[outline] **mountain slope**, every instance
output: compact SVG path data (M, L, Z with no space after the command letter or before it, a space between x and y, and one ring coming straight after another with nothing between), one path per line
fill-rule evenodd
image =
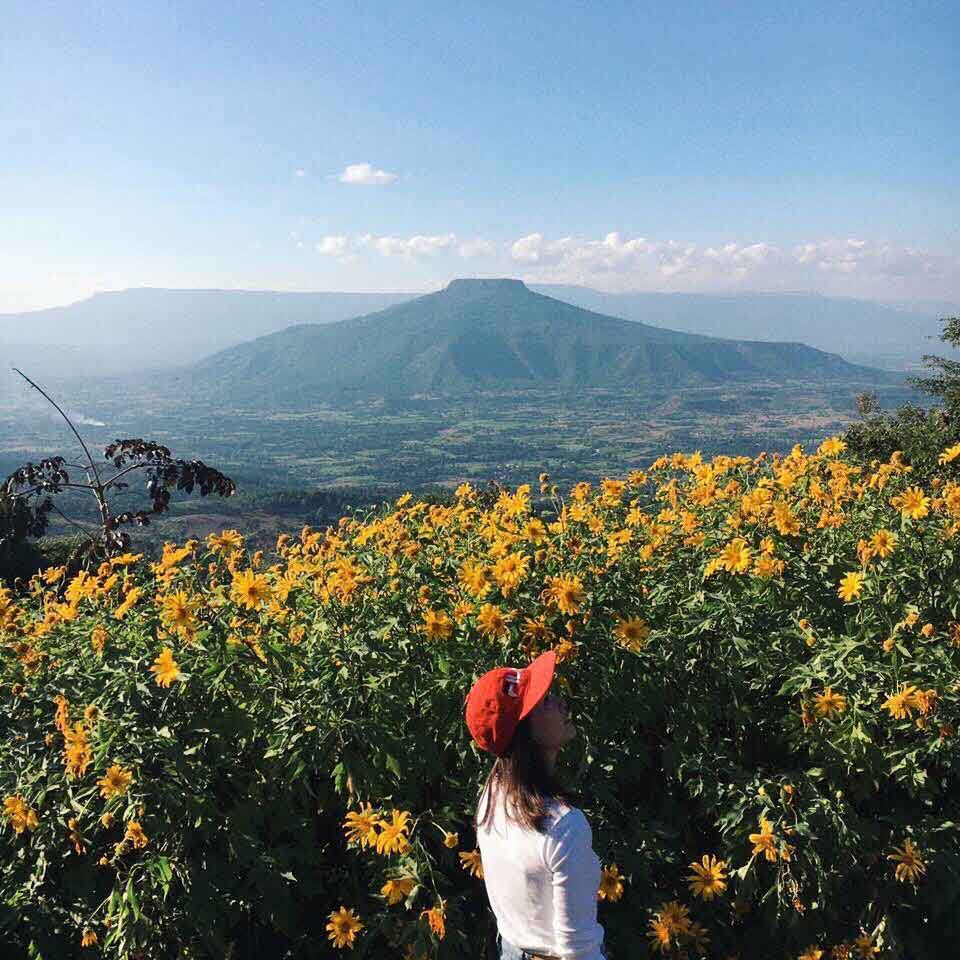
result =
M411 299L412 294L312 293L265 291L137 288L97 294L77 303L19 314L0 314L0 340L18 340L17 358L34 370L60 367L53 348L76 350L77 364L71 372L92 375L191 363L217 350L297 324L334 322Z
M948 350L942 343L927 338L937 338L942 328L937 317L955 314L957 307L947 310L948 304L888 305L861 300L804 293L745 293L717 294L641 292L627 293L606 293L575 285L531 285L532 290L605 314L677 330L724 337L778 341L798 339L807 344L864 363L882 363L902 369L904 361L917 360L925 353Z
M247 401L267 397L276 401L339 400L363 396L407 396L433 392L462 394L479 389L542 385L577 386L665 387L769 379L885 380L887 374L850 364L838 357L800 344L724 340L668 330L598 314L531 291L519 280L456 280L443 290L366 316L326 325L301 325L228 349L198 364L189 374L189 383L203 384L235 400Z

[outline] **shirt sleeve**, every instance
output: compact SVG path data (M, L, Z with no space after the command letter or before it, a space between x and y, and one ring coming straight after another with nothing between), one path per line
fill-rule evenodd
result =
M602 960L603 928L597 921L597 898L599 883L599 861L592 848L592 832L588 821L581 810L574 808L561 818L547 836L544 848L545 864L551 872L555 945L563 960Z

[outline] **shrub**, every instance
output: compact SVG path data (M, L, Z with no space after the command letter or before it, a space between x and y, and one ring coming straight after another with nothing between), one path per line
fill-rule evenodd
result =
M479 957L484 939L485 897L470 819L490 758L472 745L463 718L464 697L476 677L497 664L522 664L550 645L558 650L558 682L570 699L581 735L561 758L571 783L592 799L585 809L604 868L599 911L613 956L828 956L926 957L951 948L960 930L958 751L960 445L943 452L936 477L919 486L899 454L882 463L858 462L832 437L815 453L756 459L673 454L623 479L576 485L543 522L531 514L529 486L501 492L481 507L466 483L448 507L401 498L389 508L278 542L276 556L249 555L234 531L166 549L156 564L121 555L71 582L59 600L55 568L34 581L28 595L2 601L0 781L6 810L0 875L1 935L20 954L51 960L84 956L84 941L112 957L288 956Z

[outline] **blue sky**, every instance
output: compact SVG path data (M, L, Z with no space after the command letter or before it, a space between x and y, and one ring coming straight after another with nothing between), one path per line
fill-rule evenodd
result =
M960 222L956 172L960 59L956 54L956 6L948 3L474 3L173 3L126 0L124 4L15 2L4 6L5 53L0 60L0 223L0 312L69 302L99 289L150 286L419 291L436 288L456 276L513 275L536 281L578 282L609 290L810 290L880 299L960 299Z

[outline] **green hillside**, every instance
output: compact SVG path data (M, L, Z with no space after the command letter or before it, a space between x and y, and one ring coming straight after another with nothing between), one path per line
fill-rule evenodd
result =
M185 379L241 402L268 397L273 401L339 400L369 396L409 396L427 393L463 394L481 389L543 385L575 387L677 387L775 379L887 381L888 374L851 364L836 356L801 344L729 340L688 334L606 316L530 291L520 280L456 280L443 290L366 316L327 325L299 325L223 351L197 364Z

